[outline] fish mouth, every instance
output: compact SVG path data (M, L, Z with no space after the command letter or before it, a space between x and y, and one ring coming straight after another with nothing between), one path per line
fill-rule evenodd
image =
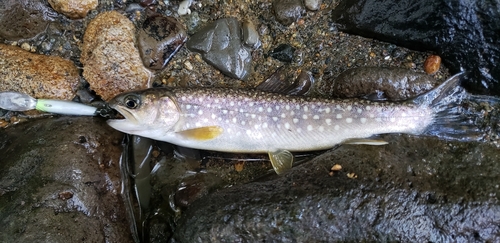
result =
M120 131L128 133L138 130L140 127L138 120L133 113L123 107L111 105L109 106L114 109L119 112L118 113L124 117L123 119L111 119L107 120L108 125Z

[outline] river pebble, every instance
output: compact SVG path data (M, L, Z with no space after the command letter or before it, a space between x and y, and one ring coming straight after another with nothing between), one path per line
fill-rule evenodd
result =
M95 9L98 5L98 0L48 0L48 1L52 8L58 12L68 17L73 19L77 19L84 18L90 10Z
M322 2L321 0L305 0L304 3L305 7L309 10L314 11L319 10Z
M105 100L109 100L119 93L130 90L146 88L148 84L151 74L144 66L138 50L136 47L135 30L133 23L124 16L115 11L102 13L90 22L85 32L83 44L82 48L81 61L84 66L83 76L90 84L90 88L93 90Z
M289 63L292 62L295 50L296 49L288 44L281 44L279 45L269 53L269 57L270 56L280 61Z
M441 57L437 55L431 55L425 60L424 64L424 68L425 72L429 74L433 74L437 72L439 70L441 62Z
M158 70L163 68L178 51L187 40L187 36L183 26L174 18L156 14L154 14L146 19L142 25L142 27L139 31L138 37L138 44L143 64L149 68Z
M287 26L298 20L305 12L304 6L300 0L274 0L273 4L273 8L275 16L280 23Z
M192 51L199 52L204 60L208 63L221 71L221 72L230 77L242 80L246 80L250 74L252 57L250 49L243 46L242 39L241 29L239 21L235 18L223 18L209 24L192 36L187 43L187 47Z
M78 70L74 63L59 57L36 54L26 51L16 46L0 44L0 77L0 91L13 91L25 93L37 98L44 98L70 100L76 95L76 90L79 84L80 79Z

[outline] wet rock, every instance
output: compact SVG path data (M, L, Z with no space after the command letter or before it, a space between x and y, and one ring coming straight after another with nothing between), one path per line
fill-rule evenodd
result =
M0 1L0 38L12 41L16 41L22 39L27 39L36 36L45 30L50 22L54 21L54 17L58 14L40 1L19 0L21 1Z
M272 50L268 55L280 61L289 63L293 60L293 56L295 51L295 48L294 48L288 44L280 44L279 46Z
M108 127L104 120L96 118L62 117L35 120L0 130L0 153L4 155L0 164L0 223L2 227L0 234L0 241L5 242L17 241L22 242L65 242L69 241L90 242L133 242L120 194L120 181L119 164L122 134Z
M302 4L302 0L274 0L273 5L273 10L278 21L282 24L287 26L298 20L305 12L305 10Z
M439 70L441 62L441 58L439 56L435 55L428 56L424 63L424 68L425 72L429 74L433 74L437 72Z
M158 70L163 68L178 51L187 40L187 36L183 26L174 18L156 14L147 18L142 25L142 27L139 31L138 38L139 49L144 66L149 68Z
M486 94L500 95L500 66L495 64L500 63L500 47L498 43L500 36L500 25L492 19L500 19L500 3L496 1L458 1L451 4L447 0L431 1L405 0L396 4L392 1L362 0L355 1L343 0L333 12L333 18L339 25L339 29L348 32L393 43L418 50L433 50L442 58L444 63L449 66L452 73L457 73L463 70L470 71L472 76L465 81L466 86L478 92Z
M352 98L356 97L367 96L378 93L382 93L386 99L393 101L410 99L426 92L437 86L437 81L427 74L421 73L416 73L410 70L399 68L363 67L365 68L358 68L350 69L340 74L335 80L329 90L329 95L334 97L345 98Z
M304 0L304 4L307 9L313 11L319 10L321 6L322 1L320 0Z
M385 146L344 145L295 168L289 173L277 178L219 190L193 203L180 220L175 235L178 242L204 242L208 241L231 242L333 242L340 241L369 242L392 241L408 242L423 241L430 242L447 241L458 242L495 241L500 233L497 223L500 219L500 168L497 163L500 158L497 147L481 143L466 143L442 141L432 138L420 138L408 136L388 135L383 138L391 143ZM343 168L329 175L329 171L337 162ZM348 178L353 172L358 178Z
M250 48L255 49L259 47L261 43L259 39L259 35L257 31L253 22L249 21L250 20L245 20L242 25L242 29L243 41L246 46Z
M0 44L0 76L2 77L0 81L0 91L15 91L25 93L36 98L44 98L70 100L76 95L76 90L80 83L80 79L79 72L73 62L59 57L41 55L28 52L16 46Z
M130 90L147 88L151 73L143 65L139 52L136 47L135 30L134 25L126 17L115 11L102 13L90 22L85 32L81 56L80 60L84 66L83 76L89 82L91 90L93 90L105 100L109 100L119 93Z
M222 18L204 27L189 39L187 46L190 50L201 53L204 60L211 65L218 69L226 75L241 80L246 80L250 74L252 57L249 49L244 47L242 41L241 29L240 24L236 18Z
M68 17L74 19L84 18L90 10L95 9L98 5L98 0L48 0L48 1L52 8L58 12L63 14Z

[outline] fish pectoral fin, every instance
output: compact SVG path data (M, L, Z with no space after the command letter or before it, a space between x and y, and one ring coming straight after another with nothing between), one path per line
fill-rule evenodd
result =
M191 129L176 132L180 135L188 139L201 140L210 140L215 138L222 134L223 130L224 129L218 126L208 126L206 127L202 127Z
M344 144L349 144L362 145L360 144L367 145L376 145L374 146L384 145L388 144L388 142L380 139L376 139L358 138L350 138L352 139L348 139L342 142Z
M286 150L279 150L272 152L268 152L269 157L273 167L275 171L278 175L292 168L293 164L293 161L294 157L290 151Z

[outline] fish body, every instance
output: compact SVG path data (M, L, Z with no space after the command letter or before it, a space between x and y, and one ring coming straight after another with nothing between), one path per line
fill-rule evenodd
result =
M422 134L431 128L436 121L436 116L450 102L461 97L455 94L463 93L458 87L459 76L456 76L434 90L416 99L404 102L376 102L359 99L333 100L299 96L292 96L255 90L239 90L219 88L200 89L182 88L177 89L165 88L155 88L125 93L114 98L109 104L126 118L121 120L109 120L108 124L114 128L123 132L133 134L192 148L225 152L269 153L272 162L275 155L278 163L290 163L290 151L306 151L327 149L344 142L360 138L367 138L375 134L395 133Z

